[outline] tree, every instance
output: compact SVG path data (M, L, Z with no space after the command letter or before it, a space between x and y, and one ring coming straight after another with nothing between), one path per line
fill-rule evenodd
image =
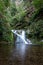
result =
M39 38L43 38L43 33L42 35L43 31L43 0L33 0L32 4L35 6L35 10L32 15L30 19L31 23L29 27L31 31L31 33L32 33L34 37Z
M8 4L10 4L10 0L3 0L5 1L1 0L0 1L0 34L3 36L1 36L3 40L10 42L11 42L13 38L12 35L11 30L10 21L9 21L11 18L11 16L7 14L7 10L10 5ZM6 19L9 17L9 20ZM9 11L8 12L10 15Z

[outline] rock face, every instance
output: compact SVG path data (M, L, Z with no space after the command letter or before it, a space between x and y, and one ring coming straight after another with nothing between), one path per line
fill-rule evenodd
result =
M0 48L0 65L43 65L43 46L39 45L28 45L20 44L16 44L15 48L14 45L12 49L8 48L11 46L6 45L2 45L1 43ZM7 46L7 47L6 48L6 46ZM10 49L10 50L9 51L9 49Z

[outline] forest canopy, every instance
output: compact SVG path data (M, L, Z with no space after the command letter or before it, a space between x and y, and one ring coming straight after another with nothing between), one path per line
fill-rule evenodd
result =
M43 37L43 0L0 0L0 40L3 40L12 42L13 38L13 35L11 31L13 29L26 29L24 30L29 29L31 34L30 33L31 37L35 38L33 37L35 37L39 39L42 39Z

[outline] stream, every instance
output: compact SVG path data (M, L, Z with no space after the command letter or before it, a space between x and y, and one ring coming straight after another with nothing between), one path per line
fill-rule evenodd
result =
M17 30L13 31L15 30L12 30L13 33L16 38L16 39L13 45L5 44L4 43L0 44L0 65L43 65L43 45L32 45L32 42L28 39L26 38L25 31L23 31L17 32ZM15 44L15 45L14 46L14 44Z

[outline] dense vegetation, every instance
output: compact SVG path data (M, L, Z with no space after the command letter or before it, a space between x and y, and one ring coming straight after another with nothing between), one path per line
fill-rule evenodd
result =
M31 34L28 35L33 38L42 39L43 37L43 0L31 0L33 1L29 0L31 1L25 0L27 1L24 0L23 2L22 0L18 2L17 0L15 1L11 0L13 1L9 0L0 0L0 40L4 40L10 42L12 42L13 38L13 35L11 31L13 29L29 29Z

